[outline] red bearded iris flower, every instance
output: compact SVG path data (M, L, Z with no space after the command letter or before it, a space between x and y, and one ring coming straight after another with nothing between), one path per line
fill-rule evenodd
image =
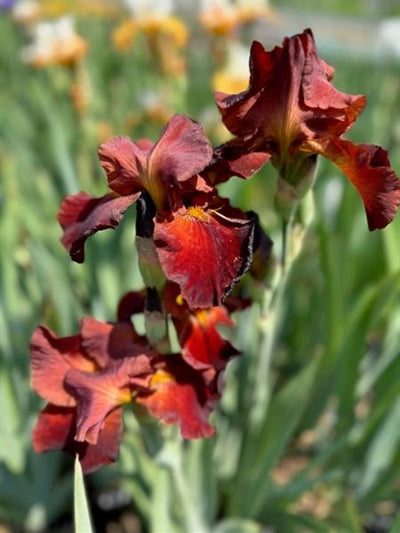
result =
M128 137L116 137L102 144L99 149L100 162L107 175L109 186L112 192L98 199L83 192L66 198L60 208L58 219L64 231L62 242L74 260L81 263L84 259L84 243L89 236L100 230L117 226L125 210L142 196L150 199L155 213L153 236L159 262L166 277L180 285L183 296L192 307L208 307L219 304L250 264L254 225L252 220L239 210L231 208L228 203L218 197L216 191L199 173L211 162L212 148L200 125L184 115L174 115L167 124L158 142L153 145L147 141L132 142Z
M366 98L362 95L351 95L336 90L331 83L334 69L318 57L317 50L311 30L306 30L302 33L284 40L282 46L267 52L259 42L253 42L250 55L250 79L248 89L242 93L231 95L216 93L216 102L225 125L236 137L218 149L213 164L214 171L222 170L229 175L234 173L243 177L248 177L247 167L241 172L246 155L253 153L258 156L259 167L268 158L278 170L281 178L296 186L309 159L319 154L333 161L345 173L360 195L364 204L370 230L385 227L394 217L400 201L400 181L391 167L385 150L378 146L366 144L355 144L341 137L355 121L365 106Z
M36 452L62 449L79 455L84 471L89 472L104 464L112 463L117 458L122 432L122 405L131 401L133 387L144 386L151 377L150 359L153 354L142 345L142 341L134 332L128 322L113 325L100 322L90 317L85 317L80 324L80 334L71 337L59 338L47 327L38 327L33 334L30 345L33 387L42 398L49 402L41 412L33 432L33 445Z
M133 402L145 406L150 414L166 423L179 426L182 437L191 439L211 436L216 430L207 421L221 394L223 371L229 359L238 353L216 330L218 324L233 325L224 308L214 308L190 313L185 303L175 304L174 314L178 322L177 329L182 346L182 353L173 353L163 356L147 348L147 339L136 334L130 319L131 315L144 311L145 299L142 293L130 293L121 300L117 323L104 323L87 316L81 320L79 334L69 337L59 338L47 327L40 327L35 330L30 344L33 388L48 403L41 412L33 431L33 445L36 452L63 450L79 456L85 474L114 461L118 455L122 432L122 405Z

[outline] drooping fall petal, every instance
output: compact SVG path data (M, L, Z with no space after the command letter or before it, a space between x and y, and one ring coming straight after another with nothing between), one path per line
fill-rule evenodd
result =
M49 329L45 327L38 327L33 333L30 345L31 361L31 376L32 386L41 397L47 401L65 407L75 405L74 399L64 388L63 383L67 372L72 368L79 369L85 371L94 371L97 365L96 359L86 357L82 352L79 335L63 338L59 338Z
M84 245L87 238L98 231L110 228L117 228L122 216L126 209L136 201L140 193L133 194L125 196L116 196L109 194L100 198L96 198L86 193L82 192L75 195L71 195L65 198L62 203L58 215L58 220L63 230L63 235L61 241L73 260L79 263L84 262Z
M211 367L217 371L224 369L227 363L231 358L239 353L221 334L216 328L221 325L233 327L233 322L223 307L214 307L210 309L200 310L193 312L189 322L185 328L181 330L179 336L182 348L182 355L188 364L197 369L202 369Z
M222 145L221 145L214 150L212 160L208 167L202 172L210 181L214 185L221 183L229 179L230 177L235 176L246 179L255 174L270 158L270 154L265 152L248 152L246 147L241 140L234 139Z
M310 148L331 160L344 172L360 194L363 201L370 230L383 228L392 221L400 204L400 180L396 175L389 162L386 151L379 146L366 144L355 144L347 140L331 138L327 140L309 143Z
M166 310L171 316L177 332L179 342L182 348L182 357L191 367L200 370L212 368L216 372L223 370L230 359L240 353L223 336L218 330L218 326L232 327L234 324L227 311L224 307L213 307L209 309L190 309L184 301L179 292L179 288L176 284L168 283L163 293L163 299Z
M48 404L41 412L32 433L33 448L38 453L56 450L64 450L74 455L78 453L84 474L92 472L101 466L114 462L118 455L122 434L122 408L117 408L105 418L96 445L74 440L76 424L76 412L74 408L60 407Z
M177 355L169 355L164 364L164 368L155 372L150 385L150 394L140 395L135 400L140 404L145 405L151 414L155 417L161 419L164 423L177 425L180 429L182 437L189 439L209 437L216 431L208 422L208 418L213 407L215 399L207 389L201 375L190 367Z
M242 219L231 219L215 211L206 211L196 206L188 209L184 215L171 220L156 221L154 234L154 238L161 265L167 278L180 286L183 297L191 308L203 308L221 304L223 299L248 268L251 258L254 226L252 220Z

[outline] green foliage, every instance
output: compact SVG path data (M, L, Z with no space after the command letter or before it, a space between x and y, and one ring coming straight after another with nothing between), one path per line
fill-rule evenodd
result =
M82 531L89 533L93 533L92 523L85 487L83 474L78 457L75 458L74 478L74 521L75 531Z
M275 322L273 358L267 360L261 332L264 318L257 303L235 317L237 326L233 340L243 354L228 367L223 401L213 420L219 431L215 437L205 441L182 442L174 429L152 423L140 429L129 411L119 463L89 477L90 485L100 490L119 485L130 495L137 514L152 533L180 532L255 533L271 527L278 532L325 532L360 531L377 516L386 501L389 515L395 515L394 498L399 476L400 362L400 257L399 250L400 218L382 232L368 233L360 200L336 168L321 160L315 190L315 216L290 275ZM91 83L89 112L81 115L74 111L68 94L73 72L60 66L35 71L22 63L18 55L24 39L18 26L5 15L1 20L1 131L2 153L1 232L1 410L0 521L22 527L24 531L43 531L72 508L72 470L59 453L36 455L31 449L30 432L41 404L30 390L28 345L31 332L40 323L46 323L61 335L72 335L82 314L93 314L97 319L113 320L118 299L125 291L142 288L134 245L134 210L115 231L97 235L88 245L85 266L73 264L59 243L61 232L55 220L60 201L67 194L82 190L101 195L107 188L96 156L100 127L105 124L113 134L157 138L163 124L141 119L143 95L165 85L144 51L144 42L123 56L110 46L111 21L86 20L81 29L91 46L85 65ZM398 95L389 88L400 72L395 64L353 60L351 56L327 59L336 66L338 87L347 92L368 94L369 106L351 135L355 141L379 143L390 148L393 167L400 169L400 143L395 117L398 112ZM234 179L220 188L238 206L259 211L262 223L279 248L279 227L272 203L274 183L270 169L246 182ZM212 104L210 55L192 50L188 59L193 77L180 87L172 82L173 111L184 111L199 120ZM75 481L75 518L77 531L89 531L89 513L85 505L83 482L78 463ZM254 413L258 401L261 410Z

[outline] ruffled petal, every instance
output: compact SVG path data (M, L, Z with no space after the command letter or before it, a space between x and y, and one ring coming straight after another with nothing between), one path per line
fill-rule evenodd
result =
M143 190L147 172L147 157L150 146L150 142L143 140L135 143L127 137L114 137L100 145L98 152L101 165L106 173L110 189L123 196L131 195Z
M150 375L152 371L148 357L144 355L118 360L103 371L95 373L90 373L73 370L69 371L65 378L65 386L76 399L77 409L77 426L75 439L79 441L85 441L96 445L105 417L113 410L124 403L128 403L131 399L131 393L130 386L139 383L142 387L146 382L145 377Z
M71 195L65 198L62 203L58 215L58 220L63 230L63 235L61 241L73 260L81 264L84 260L84 245L87 238L98 231L110 228L117 228L122 216L126 209L136 201L140 193L117 197L110 194L104 196L100 198L96 198L86 193L82 192L75 195Z
M366 101L364 95L350 95L336 90L331 83L333 69L318 57L316 46L311 30L307 29L303 33L284 39L282 47L276 47L271 51L266 51L258 41L253 43L250 54L250 84L248 90L235 95L216 94L216 102L225 125L234 134L243 139L248 147L253 150L257 148L271 153L282 161L293 156L289 151L294 150L305 140L334 135L341 135L351 126L365 106Z
M352 125L366 105L366 98L362 95L352 95L338 91L330 82L333 76L333 68L318 57L316 45L311 30L306 30L300 37L305 53L304 65L302 72L302 96L306 107L313 111L313 114L306 114L306 123L311 130L322 130L326 135L329 130L331 135L341 135Z
M72 440L72 436L74 431L75 419L75 409L71 407L58 407L49 403L40 413L38 419L33 429L32 436L33 447L36 453L40 453L53 450L63 450L68 442Z
M215 430L207 421L213 405L208 401L206 389L200 375L181 360L173 361L175 356L169 355L165 370L158 370L154 375L151 382L149 395L140 395L135 399L139 403L146 406L151 415L162 420L165 424L173 424L179 427L183 438L190 439L209 437L214 434Z
M221 183L229 179L230 177L235 176L246 179L255 174L270 158L270 154L265 152L249 151L245 144L241 140L234 139L222 145L221 145L214 150L211 164L201 173L214 185Z
M225 217L221 212L203 210L198 207L188 208L185 214L170 221L156 221L154 234L154 238L161 265L167 278L180 286L182 296L187 302L190 308L203 308L221 304L223 299L248 268L251 260L254 226L252 220Z
M92 445L85 442L79 442L74 439L76 420L76 413L74 408L57 407L50 404L42 410L32 433L33 448L38 453L56 450L64 450L73 455L78 454L84 474L97 470L100 466L109 464L115 461L118 455L122 434L122 409L118 408L111 412L105 419L96 445Z
M125 321L114 323L107 323L99 321L90 316L86 316L81 320L80 324L82 340L82 346L86 353L100 363L101 368L105 367L111 359L121 359L125 357L130 357L138 355L145 351L143 345L146 341L135 332L130 321Z
M178 329L178 334L182 350L182 356L190 366L196 369L201 369L212 368L216 371L220 371L224 369L231 358L240 353L219 333L217 327L222 325L230 327L235 325L223 307L214 307L210 309L198 310L191 313L189 320Z
M346 175L353 184L362 198L367 216L368 226L371 231L375 229L382 229L392 221L400 204L400 180L396 175L390 164L386 151L379 146L366 144L355 144L343 139L330 139L308 143L309 148L333 161Z
M75 399L64 389L64 379L67 372L72 368L88 371L93 371L96 367L95 361L85 356L82 351L79 335L70 337L58 338L49 328L43 327L38 327L33 333L30 344L31 364L31 377L32 385L36 392L44 399L59 406L67 407L75 404Z
M201 125L183 114L177 114L172 117L165 128L159 140L155 145L151 153L149 160L149 176L156 175L160 180L163 187L169 187L177 182L182 182L187 180L198 173L205 168L211 159L212 153L212 147L205 135Z
M163 292L163 300L166 310L171 316L178 335L179 342L182 348L182 357L191 367L200 370L212 368L216 372L224 369L228 361L239 353L219 332L217 328L221 325L231 327L235 325L224 307L213 307L209 309L190 310L180 295L179 288L176 284L168 283Z

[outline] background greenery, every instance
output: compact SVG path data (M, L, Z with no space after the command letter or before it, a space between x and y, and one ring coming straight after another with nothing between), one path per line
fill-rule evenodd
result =
M275 352L264 383L258 377L262 349L259 331L260 308L257 303L236 318L238 326L234 341L244 354L229 366L223 400L213 420L219 431L211 440L182 443L171 428L150 428L146 444L133 417L128 415L119 463L90 476L86 480L97 531L204 532L223 533L268 531L375 532L396 531L395 516L398 510L400 418L400 255L399 250L400 216L384 231L369 233L360 199L339 171L327 161L320 161L315 193L315 216L290 277L277 327ZM69 531L73 489L73 462L58 452L36 456L31 449L30 432L42 403L30 389L28 345L32 330L43 322L62 335L74 334L80 316L90 313L99 319L114 320L117 301L125 291L142 287L133 243L135 209L128 213L118 230L96 235L88 245L85 265L73 264L59 242L61 232L55 218L62 197L82 189L98 195L105 193L105 180L97 159L97 146L105 135L129 135L135 139L145 136L157 139L163 125L144 113L143 95L168 86L170 108L202 121L213 109L211 78L213 67L207 32L195 24L187 50L188 80L164 80L151 62L144 40L124 54L114 49L109 38L119 19L79 16L78 29L91 46L83 68L90 83L90 103L87 113L75 113L68 91L76 72L60 66L34 70L20 60L20 51L26 40L22 30L6 13L0 19L1 103L1 367L1 465L0 520L5 531ZM367 94L369 104L348 137L355 141L380 144L389 150L393 168L400 170L399 58L377 57L371 42L367 51L357 43L343 54L331 49L316 31L322 57L336 67L335 86L346 92ZM269 167L247 182L235 178L221 188L235 205L259 212L263 226L279 246L279 222L273 210L274 172ZM312 28L312 15L362 16L368 30L373 17L395 14L394 3L318 2L318 13L312 12L315 2L273 4L278 13L308 18ZM256 394L266 397L259 424L253 421L252 406ZM215 144L219 139L211 123L206 129Z

